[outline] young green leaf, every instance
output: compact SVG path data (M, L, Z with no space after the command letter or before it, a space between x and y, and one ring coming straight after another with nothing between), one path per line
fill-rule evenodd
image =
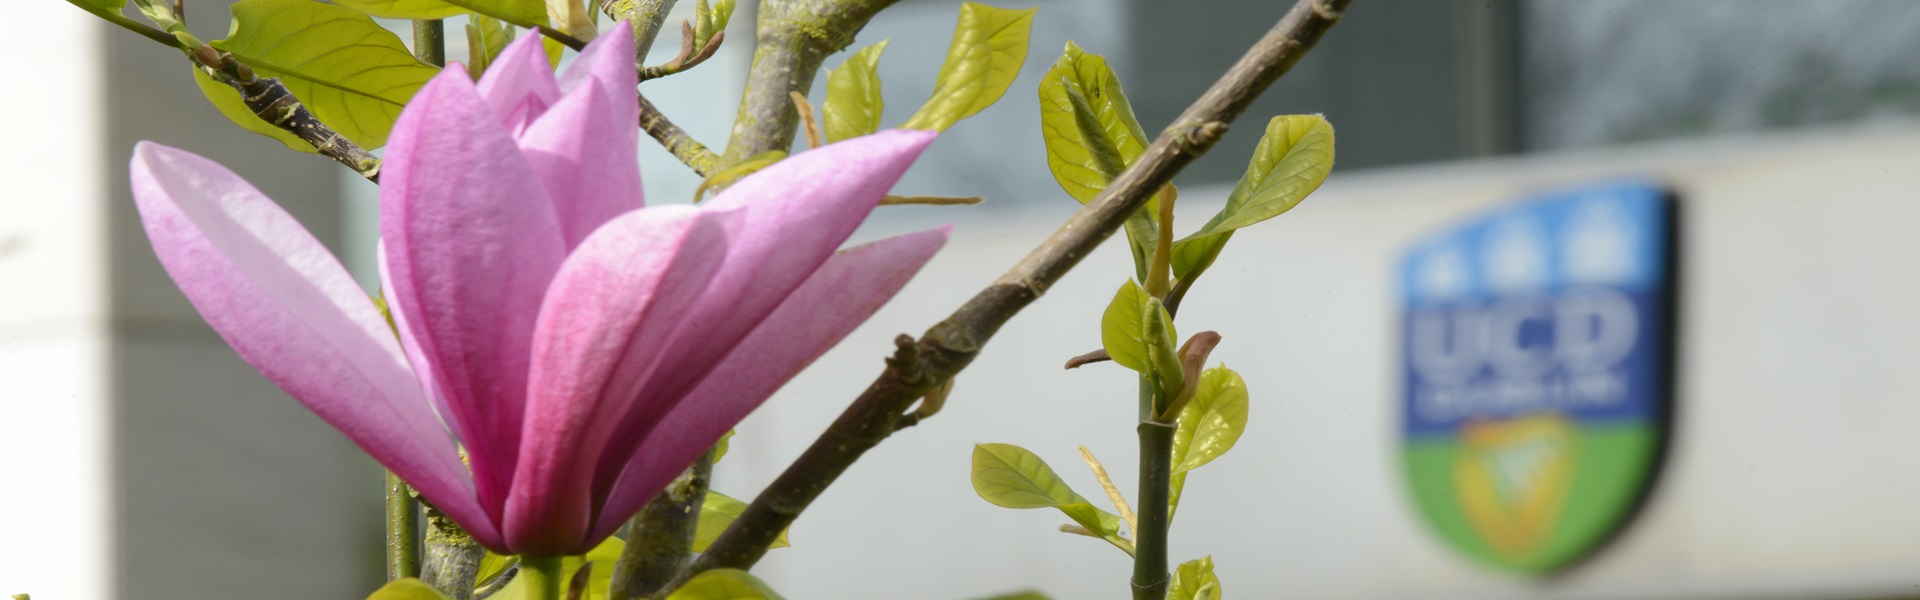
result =
M1220 600L1223 594L1220 581L1214 571L1214 564L1210 556L1184 562L1176 568L1166 596L1167 600Z
M1166 367L1177 372L1178 356L1174 341L1179 338L1171 318L1160 303L1152 298L1133 281L1129 279L1116 293L1103 315L1101 323L1102 346L1115 363L1145 375L1157 372L1156 359L1150 346L1161 346L1171 360Z
M605 598L615 571L615 564L624 548L624 543L617 537L611 537L582 556L572 556L561 559L561 582L570 582L582 565L592 562L592 570L588 576L589 598ZM498 592L486 600L524 600L529 597L525 585L526 577L517 577Z
M1141 331L1151 373L1158 386L1162 402L1169 402L1180 393L1185 384L1183 365L1176 344L1177 335L1171 317L1159 300L1144 293L1146 305L1142 312Z
M1033 15L1038 8L1011 11L966 1L962 7L947 57L936 78L936 88L928 102L904 124L903 128L943 131L958 121L977 113L997 101L1013 82L1026 56Z
M1170 514L1177 511L1187 474L1224 454L1233 447L1244 431L1248 420L1249 396L1243 378L1236 372L1221 366L1203 371L1192 399L1181 412L1173 438L1171 466Z
M347 8L305 0L244 0L232 6L234 21L230 37L209 45L232 54L262 77L277 77L319 119L364 148L371 149L384 145L393 123L408 100L438 70L418 62L398 38L365 15ZM248 111L246 119L234 119L245 128L260 131L252 124L260 120ZM227 98L209 94L218 107ZM233 119L234 115L225 107L222 112Z
M1145 136L1117 79L1102 56L1086 53L1070 40L1062 57L1051 67L1039 86L1043 138L1047 151L1049 168L1060 187L1083 205L1092 200L1109 182L1142 154L1150 140ZM1158 234L1153 222L1158 200L1150 200L1148 205L1130 216L1124 224L1139 279L1145 280L1148 261Z
M545 0L547 21L561 31L584 40L590 40L597 36L596 12L586 6L585 0Z
M843 63L840 68L828 71L827 97L822 108L824 119L824 133L829 142L837 141L874 133L878 130L884 104L881 92L881 82L877 73L877 62L891 40L884 39L856 52Z
M730 449L730 440L735 434L735 430L729 429L720 439L715 445L715 455L713 461L714 464L718 464L728 453Z
M446 596L421 580L414 578L403 578L389 582L368 596L366 600L449 600Z
M469 53L468 69L474 79L478 80L495 59L513 39L514 33L512 29L497 19L476 14L470 14L466 28Z
M735 7L733 0L719 0L710 4L705 0L699 0L696 4L696 14L693 21L695 36L693 42L694 48L704 48L715 34L725 30Z
M724 31L729 24L736 7L736 0L716 0L713 4L710 16L711 29L715 32Z
M1334 162L1334 130L1321 115L1289 115L1276 117L1271 120L1250 161L1246 173L1229 195L1226 206L1198 231L1176 242L1173 251L1173 270L1176 278L1186 279L1204 271L1218 255L1233 231L1282 214L1297 205L1322 184L1329 174Z
M704 552L713 541L744 512L749 504L716 492L709 490L701 509L692 548L693 552ZM789 547L788 532L784 529L769 547L774 548Z
M748 158L733 166L714 173L706 178L696 187L693 198L696 203L703 199L709 190L719 191L737 180L767 167L787 157L787 152L780 150L771 150Z
M714 569L694 577L680 588L667 597L667 600L784 600L781 596L756 577L744 571L733 569Z
M1134 371L1144 373L1149 370L1150 358L1147 354L1144 333L1141 326L1144 318L1146 294L1134 281L1128 279L1116 293L1103 314L1101 325L1102 346L1115 363Z
M506 573L507 569L517 563L517 557L496 554L488 550L483 556L476 573L476 586L483 586L498 577Z
M1019 446L1008 444L980 444L975 447L972 458L972 484L977 493L985 500L998 506L1017 509L1056 508L1083 527L1103 537L1117 536L1120 518L1095 506L1074 491L1039 457Z

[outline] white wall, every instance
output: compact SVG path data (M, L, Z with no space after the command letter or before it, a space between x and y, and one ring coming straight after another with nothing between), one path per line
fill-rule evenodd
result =
M104 50L98 40L106 33L94 18L64 3L34 2L8 7L12 17L35 25L12 32L21 48L62 48L62 69L31 60L0 61L8 123L6 135L0 135L0 179L9 187L0 197L0 383L8 390L0 400L0 540L0 594L55 589L74 598L102 598L112 590L109 557L109 387L104 379L109 348L104 335L108 302L104 264L106 256L104 190L96 159L105 141L104 78L98 68Z
M1246 375L1254 403L1248 434L1232 453L1193 475L1172 541L1175 561L1212 554L1231 598L1843 598L1912 594L1920 579L1920 418L1920 345L1920 280L1903 267L1920 252L1920 193L1915 192L1920 129L1807 133L1336 176L1295 212L1240 235L1182 308L1182 331L1220 330L1226 339L1214 356ZM1618 175L1654 175L1678 188L1684 211L1679 410L1670 468L1646 511L1617 544L1554 583L1520 582L1473 566L1426 530L1402 486L1396 436L1397 359L1393 268L1404 245L1423 232L1527 193ZM890 440L847 473L793 528L793 549L776 550L761 565L770 581L794 598L962 598L1033 585L1062 599L1124 595L1129 567L1124 555L1100 542L1052 531L1066 520L1052 511L1009 511L978 500L967 482L971 444L1012 441L1040 453L1084 496L1102 497L1073 448L1085 443L1107 463L1121 489L1133 493L1133 379L1115 366L1060 371L1064 359L1098 346L1097 315L1130 269L1121 243L1110 242L1004 330L964 375L943 414ZM1043 238L1074 206L1064 198L1027 212L946 210L882 218L872 233L958 220L954 241L899 299L745 423L719 473L717 489L744 497L772 479L878 371L892 334L922 331ZM1223 190L1182 190L1182 230L1217 208Z

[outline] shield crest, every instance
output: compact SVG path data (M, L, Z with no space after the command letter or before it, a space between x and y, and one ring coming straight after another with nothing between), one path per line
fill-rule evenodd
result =
M1455 550L1489 565L1524 574L1551 574L1590 555L1623 528L1653 488L1668 440L1672 413L1676 205L1664 188L1631 181L1570 190L1514 204L1429 236L1410 248L1401 264L1402 360L1401 434L1407 486L1424 520Z

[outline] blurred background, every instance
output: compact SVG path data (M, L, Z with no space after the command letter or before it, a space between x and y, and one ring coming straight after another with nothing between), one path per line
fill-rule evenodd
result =
M1920 222L1920 4L1893 0L1360 0L1319 46L1259 101L1210 154L1180 175L1183 232L1219 208L1270 115L1323 112L1338 130L1338 164L1324 188L1293 212L1241 234L1182 307L1181 329L1225 334L1215 358L1244 373L1252 393L1251 424L1234 451L1192 476L1172 539L1174 561L1212 555L1229 598L1920 598L1920 346L1920 280L1893 267L1920 250L1910 224ZM235 128L203 101L179 55L54 0L15 5L17 53L0 64L0 179L10 184L0 208L0 472L0 591L44 598L359 598L381 579L380 468L243 363L199 319L154 261L127 192L126 162L136 140L154 140L219 159L281 202L370 282L376 189L337 165ZM1415 239L1533 194L1625 176L1670 185L1682 207L1674 428L1664 469L1642 511L1588 559L1550 578L1509 575L1454 550L1422 520L1403 480L1398 262ZM1067 599L1125 595L1130 562L1103 542L1057 533L1058 513L999 509L977 498L967 481L972 443L1015 442L1044 456L1082 495L1099 496L1074 447L1084 445L1106 460L1120 490L1133 490L1133 378L1115 366L1060 371L1063 360L1098 346L1098 314L1131 269L1122 243L1109 242L1002 332L963 376L942 414L885 442L820 498L757 570L790 598L966 598L1029 588ZM1282 14L1288 3L1250 1L1040 0L1025 70L999 104L947 132L895 191L986 197L978 207L883 207L854 241L954 222L954 240L898 299L741 425L714 489L746 499L766 485L878 372L893 335L923 331L1024 254L1078 207L1047 174L1034 88L1069 39L1110 59L1147 130L1164 127ZM958 2L901 0L862 30L855 46L893 39L880 65L891 124L925 100L950 37ZM719 56L696 69L641 87L664 112L710 147L724 144L751 52L752 2L743 2ZM699 179L647 140L642 158L649 202L687 202ZM226 1L188 0L190 27L207 40L226 31ZM663 34L652 63L671 57L679 40Z

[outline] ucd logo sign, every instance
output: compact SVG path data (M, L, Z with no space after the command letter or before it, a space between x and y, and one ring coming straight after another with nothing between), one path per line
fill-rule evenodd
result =
M1605 542L1629 518L1648 491L1659 465L1670 418L1673 206L1661 189L1637 183L1574 190L1513 206L1422 241L1409 251L1401 267L1403 358L1402 436L1408 482L1424 518L1453 546L1471 556L1511 570L1539 574L1567 566Z

